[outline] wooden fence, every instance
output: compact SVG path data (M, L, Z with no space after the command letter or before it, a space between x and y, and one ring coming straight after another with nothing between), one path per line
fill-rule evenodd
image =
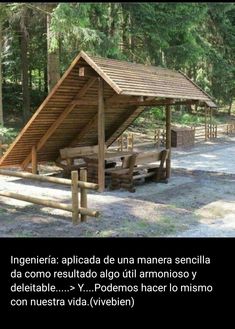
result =
M130 133L126 134L122 134L117 140L117 150L120 151L125 151L125 150L129 151L133 151L134 139L134 135L133 133Z
M235 123L228 123L226 124L222 124L218 125L214 124L210 125L210 124L198 126L190 126L195 132L195 142L199 142L205 140L217 138L226 135L235 134ZM134 134L128 134L133 136L131 138L124 134L121 135L117 141L118 143L118 150L133 150L134 144ZM153 142L157 148L161 147L165 147L166 139L166 129L158 127L160 128L154 129ZM147 142L135 144L136 147L152 144L151 140Z
M87 207L87 189L98 190L98 184L86 182L87 173L85 168L80 169L80 175L81 181L78 180L78 171L72 171L71 176L71 180L62 178L41 176L23 172L19 172L4 170L0 170L0 175L3 175L27 179L44 182L60 184L61 185L71 186L72 198L72 204L69 205L50 200L47 200L34 197L11 192L5 191L0 191L0 196L7 197L24 201L57 209L61 209L67 211L72 212L72 220L73 224L77 224L80 221L84 221L87 216L95 217L99 217L99 212L95 210L92 210ZM80 190L80 197L79 194L79 188Z
M218 125L214 124L210 125L211 124L199 126L190 127L195 130L195 141L206 140L220 137L224 135L229 135L235 133L235 124L233 123L229 123L227 124L222 124Z

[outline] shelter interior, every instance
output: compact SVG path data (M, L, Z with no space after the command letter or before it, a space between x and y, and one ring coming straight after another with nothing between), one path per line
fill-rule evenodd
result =
M157 67L92 56L82 51L78 55L47 97L0 160L0 167L20 166L25 171L31 163L32 172L37 173L38 163L51 161L55 162L63 167L63 149L73 153L73 149L88 147L89 152L97 155L97 167L93 166L100 191L105 189L105 167L106 151L112 144L145 109L152 106L163 105L166 110L166 148L169 152L166 162L166 176L170 178L171 158L171 107L180 104L198 104L205 107L208 112L217 106L211 97L181 72L166 69Z

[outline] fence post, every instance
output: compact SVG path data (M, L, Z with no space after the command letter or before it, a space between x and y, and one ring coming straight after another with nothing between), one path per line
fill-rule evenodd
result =
M79 219L79 212L78 207L79 203L78 186L78 171L72 171L71 174L71 180L72 198L72 220L73 224L77 224Z
M87 192L86 188L80 188L80 204L81 208L87 208ZM87 172L86 168L80 168L80 180L86 182L87 182ZM81 221L85 221L87 218L87 216L85 215L81 215Z
M36 174L34 175L38 174L38 170L37 155L37 151L36 146L33 146L32 149L31 153L32 159L32 164L31 162L32 168L32 174Z
M127 139L127 150L130 151L130 150L133 151L133 138L134 140L133 135L134 137L133 133L129 133Z

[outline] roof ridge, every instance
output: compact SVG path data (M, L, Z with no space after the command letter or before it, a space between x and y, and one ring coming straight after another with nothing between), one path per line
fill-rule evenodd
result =
M178 72L178 71L174 69L170 69L166 67L159 66L156 66L152 64L151 65L143 63L129 61L127 60L118 59L114 58L104 57L100 55L93 55L92 53L81 51L84 53L88 56L92 58L92 57L95 58L107 60L120 62L125 63L127 63L133 65L141 65L147 67L159 68L164 70L168 70L176 72Z
M92 56L89 56L86 52L82 51L80 53L82 58L100 75L110 86L112 88L119 94L121 94L122 90L105 72L98 66L92 58Z

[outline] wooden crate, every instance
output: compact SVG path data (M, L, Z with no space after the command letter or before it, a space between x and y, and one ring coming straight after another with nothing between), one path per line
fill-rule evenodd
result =
M171 146L174 147L181 147L194 145L195 137L195 133L194 129L186 128L172 128L171 131Z

